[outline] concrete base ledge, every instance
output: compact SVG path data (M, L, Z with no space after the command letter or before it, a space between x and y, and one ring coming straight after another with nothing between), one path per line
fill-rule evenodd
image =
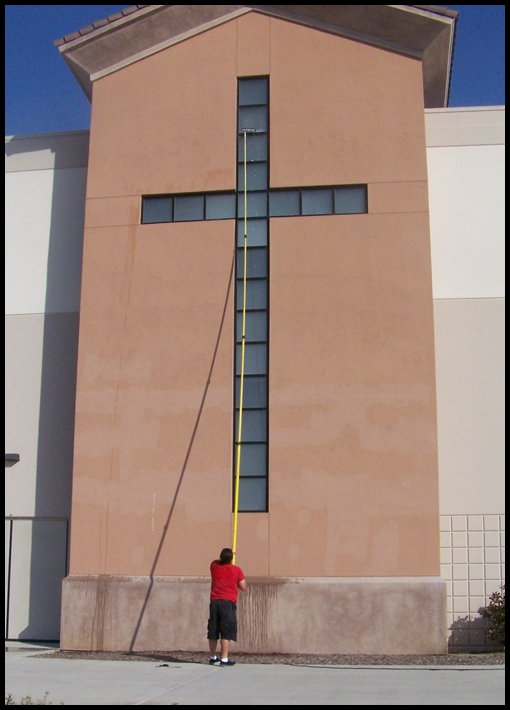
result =
M332 577L269 577L265 578L248 578L248 591L240 594L238 608L238 641L234 647L234 651L255 653L408 654L441 654L447 652L446 585L440 577L337 578ZM208 652L206 634L210 584L209 577L159 577L98 575L94 576L69 576L63 581L61 649L118 651L183 650Z

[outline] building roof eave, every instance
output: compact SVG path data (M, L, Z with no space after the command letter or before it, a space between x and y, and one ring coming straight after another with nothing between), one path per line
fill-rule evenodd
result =
M424 103L427 108L447 106L457 12L436 6L368 5L143 5L132 7L55 41L56 45L87 96L91 99L93 81L154 53L248 12L258 12L421 59L423 63Z

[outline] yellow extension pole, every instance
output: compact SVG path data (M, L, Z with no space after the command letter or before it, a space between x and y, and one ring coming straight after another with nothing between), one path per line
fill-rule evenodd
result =
M239 494L241 450L243 406L244 382L245 348L246 330L246 307L247 285L247 132L245 129L244 134L244 154L243 158L244 176L244 257L243 290L242 327L241 350L240 396L239 399L239 413L237 437L235 485L234 500L233 527L232 545L233 557L233 563L235 564L236 555L237 535Z

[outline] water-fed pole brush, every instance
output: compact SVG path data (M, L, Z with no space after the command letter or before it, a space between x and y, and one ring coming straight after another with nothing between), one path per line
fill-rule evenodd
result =
M243 146L244 190L244 261L243 284L242 330L241 345L241 364L238 426L236 444L236 467L234 501L233 534L232 540L233 562L235 565L236 553L237 529L239 498L240 468L241 455L242 433L243 402L244 388L245 349L246 333L246 306L247 284L247 209L247 135L256 133L256 128L244 128L240 131L244 134Z

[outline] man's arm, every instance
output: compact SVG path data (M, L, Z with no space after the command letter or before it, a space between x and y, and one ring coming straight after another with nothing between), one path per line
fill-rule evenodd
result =
M245 591L247 587L246 579L243 579L238 582L238 586L240 590Z

